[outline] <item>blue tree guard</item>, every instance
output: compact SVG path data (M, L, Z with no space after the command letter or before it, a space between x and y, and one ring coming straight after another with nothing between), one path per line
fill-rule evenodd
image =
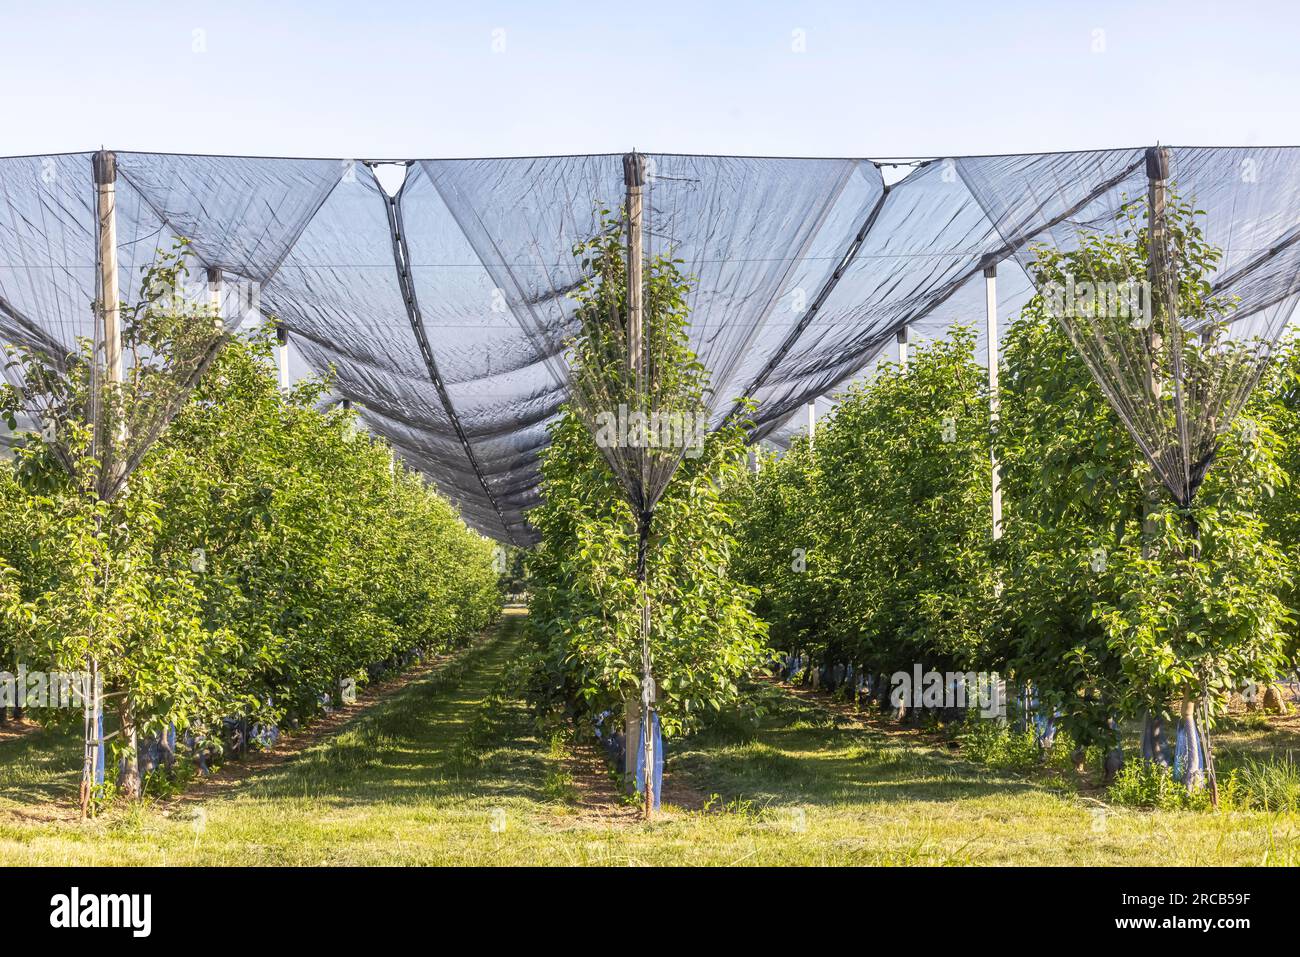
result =
M1057 713L1054 709L1050 711L1039 709L1034 716L1034 725L1036 741L1039 748L1046 751L1053 747L1055 740Z
M654 795L653 807L656 811L660 808L662 792L662 780L664 753L658 712L651 711L654 748L654 766L653 773ZM644 794L645 768L645 748L644 735L638 735L638 739L635 782L637 794Z
M96 700L95 709L96 740L94 762L94 785L103 787L105 780L105 758L106 750L104 740L104 728L102 704Z
M1031 685L1026 688L1023 700L1025 715L1029 718L1028 727L1032 728L1037 746L1042 750L1050 750L1054 745L1057 720L1060 716L1057 708L1046 708Z
M1174 763L1174 774L1176 779L1186 785L1192 780L1198 778L1203 780L1206 768L1206 763L1203 739L1194 721L1189 724L1180 718L1178 722L1177 740Z

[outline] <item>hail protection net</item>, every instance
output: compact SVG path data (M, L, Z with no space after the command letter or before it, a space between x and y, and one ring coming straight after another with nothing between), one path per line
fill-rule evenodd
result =
M39 434L71 474L105 501L116 497L139 462L183 404L233 328L259 313L259 296L340 176L339 163L126 153L87 153L0 160L0 336L7 348L6 378L19 395L23 424Z
M6 195L9 220L0 247L46 260L50 272L30 270L5 298L6 379L12 385L21 417L81 487L106 502L116 498L139 461L189 395L224 339L225 329L204 282L200 296L192 297L186 287L191 263L184 244L135 193L121 196L113 154L96 154L40 163L39 174L44 191ZM122 236L128 237L125 257L119 255Z
M1056 317L1159 477L1179 504L1189 506L1213 460L1222 435L1232 424L1258 380L1300 297L1300 229L1295 212L1300 201L1300 153L1292 149L1153 149L957 160L962 177L1033 281L1047 311Z
M820 305L802 318L798 336L791 339L768 375L749 393L758 404L756 436L781 443L807 427L800 406L814 398L833 395L838 388L871 371L881 361L897 361L900 331L914 344L944 336L955 323L973 327L978 332L979 360L986 360L984 264L1009 256L1004 240L957 173L953 160L929 161L886 189L878 183L862 219L848 258L832 276L833 285ZM999 316L1016 315L1032 290L1019 265L1012 259L998 269Z
M127 310L143 301L145 270L183 237L189 303L207 302L209 269L218 276L225 329L268 315L287 330L292 349L318 372L334 375L333 394L353 401L366 425L439 486L471 525L498 539L526 544L548 426L566 401L593 426L613 427L611 450L635 448L617 406L638 394L636 379L584 381L575 348L581 342L613 358L628 352L617 275L605 297L579 247L609 238L609 267L626 258L623 154L504 159L402 161L400 189L375 179L384 165L337 159L287 159L119 153L116 195L119 298ZM984 264L996 261L1000 319L1005 320L1050 279L1038 268L1046 249L1079 280L1150 279L1143 254L1116 255L1118 247L1145 242L1146 150L1132 150L941 159L924 162L888 187L871 161L644 154L643 261L674 263L684 291L669 311L688 320L681 334L709 379L700 403L711 427L736 414L752 419L754 438L780 441L806 426L805 403L828 408L837 389L897 355L896 335L905 328L913 343L942 335L957 322L984 331ZM1149 329L1087 311L1063 318L1083 356L1174 495L1187 501L1294 306L1300 251L1300 149L1175 148L1169 151L1168 208L1191 204L1205 248L1220 251L1201 267L1210 289L1194 303L1168 283L1189 273L1184 240L1172 229ZM91 153L0 159L0 341L34 351L66 383L71 360L95 341L97 224ZM102 432L119 464L136 457L180 398L214 321L186 353L165 350L167 389L155 382L132 424ZM652 502L671 473L672 457L622 455L610 463L638 488L635 503ZM66 397L43 407L27 369L11 365L6 375L27 389L29 430L48 420L89 421ZM653 320L641 325L650 354L671 344ZM652 281L645 290L646 317L665 305ZM1127 202L1137 236L1123 237ZM1080 255L1100 242L1106 253Z
M623 157L614 155L487 161L426 161L422 167L488 274L497 305L511 315L531 346L520 353L549 370L548 383L559 385L592 431L638 512L651 511L682 455L698 448L702 430L735 410L736 400L751 392L768 359L778 354L841 259L881 191L875 168L859 160L780 160L651 154L640 158L645 309L638 349L628 342L626 290L627 186ZM690 352L706 374L690 382L669 376L669 355Z

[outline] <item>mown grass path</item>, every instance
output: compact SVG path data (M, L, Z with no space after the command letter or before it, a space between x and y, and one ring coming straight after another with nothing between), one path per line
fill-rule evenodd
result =
M669 808L648 826L622 805L597 765L564 742L542 740L522 699L522 620L509 615L493 633L282 764L260 770L226 789L109 813L89 825L49 819L40 813L61 786L59 742L42 732L0 745L0 859L8 863L162 864L1100 864L1295 863L1300 834L1294 815L1143 812L1114 808L1029 780L998 776L933 745L866 726L768 682L753 690L764 715L756 722L738 716L691 740L669 743L669 791L709 797L704 809Z

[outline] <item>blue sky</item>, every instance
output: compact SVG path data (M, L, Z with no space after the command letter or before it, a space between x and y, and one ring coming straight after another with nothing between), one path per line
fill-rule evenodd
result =
M470 156L642 150L793 155L923 156L1166 143L1263 145L1300 144L1300 3L949 2L681 3L318 2L314 3L22 3L0 2L0 155L99 148L347 157Z

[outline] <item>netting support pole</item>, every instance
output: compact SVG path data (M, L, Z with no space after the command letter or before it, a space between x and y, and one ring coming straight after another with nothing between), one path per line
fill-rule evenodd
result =
M638 398L644 393L643 328L644 265L643 246L643 219L645 164L643 155L633 152L624 156L624 167L626 195L627 247L627 323L626 327L628 363Z
M96 152L93 162L98 233L97 258L104 355L106 374L110 382L119 383L123 382L123 367L120 316L120 299L115 206L116 158L112 151Z
M1155 147L1146 152L1146 172L1148 181L1148 280L1150 287L1148 300L1153 313L1147 328L1150 368L1148 385L1154 398L1159 398L1161 389L1157 354L1163 344L1157 320L1162 312L1167 312L1171 305L1164 301L1169 287L1165 283L1168 265L1166 261L1168 244L1167 223L1167 205L1170 170L1170 155L1168 149Z
M809 450L813 450L816 428L816 409L815 402L810 402L806 404L807 418L807 430Z
M92 163L93 179L96 189L96 255L100 341L95 345L102 346L105 385L111 393L116 391L124 381L123 353L120 314L119 270L116 231L116 158L114 152L102 150L94 155ZM102 698L95 694L84 724L83 769L81 791L81 810L83 819L93 814L93 798L98 766L102 766ZM93 647L87 657L87 671L94 690L99 673ZM123 726L129 744L134 745L134 729ZM131 790L132 780L128 772L127 789ZM133 771L128 757L128 771ZM100 395L95 401L103 403Z
M209 298L209 306L212 311L215 325L218 330L224 331L224 320L222 306L223 280L223 270L218 267L209 267L206 272Z
M908 367L908 341L909 335L907 325L896 331L897 361L903 372L906 372Z
M1153 313L1147 330L1150 367L1148 385L1152 399L1159 400L1162 390L1158 357L1163 344L1159 320L1167 321L1171 334L1177 331L1177 319L1173 312L1178 303L1168 300L1178 294L1178 280L1169 274L1177 265L1169 263L1169 239L1167 218L1168 188L1171 177L1171 154L1167 148L1153 147L1146 151L1146 170L1148 181L1148 262L1149 302ZM1184 768L1187 791L1197 790L1208 779L1212 805L1217 808L1219 803L1217 781L1205 727L1198 727L1196 701L1189 693L1181 704L1181 715L1189 746L1188 768ZM1154 519L1159 485L1153 478L1143 525L1143 556L1149 558L1158 529ZM1194 551L1199 551L1199 528L1193 515L1187 511ZM1199 766L1198 742L1205 750L1205 767ZM1207 727L1209 715L1207 703L1202 713ZM1170 347L1177 349L1182 346L1175 338Z
M1169 171L1169 151L1152 147L1146 151L1145 168L1148 181L1148 225L1147 304L1151 312L1145 334L1146 366L1145 388L1157 408L1163 391L1157 355L1163 345L1158 323L1162 302L1163 251L1165 247L1165 212ZM1153 471L1145 480L1141 540L1141 553L1144 560L1153 557L1158 527L1155 516L1160 496L1160 481ZM1154 741L1163 733L1161 708L1154 711L1149 708L1144 718L1143 739ZM1149 758L1144 749L1144 761Z
M287 330L281 326L276 329L277 340L278 385L282 391L287 390L290 384L289 377L288 346L289 339Z
M999 375L999 342L996 281L997 262L987 262L983 269L986 291L986 320L987 360L991 439L997 428L1000 410ZM997 456L996 447L990 443L991 476L991 512L993 540L998 540L1002 534L1002 500L1000 484L1000 466Z
M646 173L645 158L634 151L624 155L623 162L626 193L627 247L627 320L626 324L628 369L638 406L644 402L647 372L644 366L643 314L644 272L643 236L643 195ZM642 664L640 732L644 749L643 780L644 816L647 821L653 817L655 760L653 726L654 687L650 651L650 606L647 565L652 513L646 508L638 517L638 545L636 571L640 602L640 637ZM644 492L648 484L648 460L643 449L641 457L641 488Z

